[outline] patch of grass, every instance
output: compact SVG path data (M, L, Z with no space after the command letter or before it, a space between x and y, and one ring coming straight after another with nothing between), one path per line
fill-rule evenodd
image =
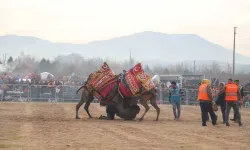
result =
M9 136L8 134L8 139L14 140L18 140L23 138L23 136L21 136L17 135L17 131L10 130L9 132L8 130Z
M0 144L0 149L3 148L8 148L12 147L13 148L14 147L19 148L23 148L25 147L21 145L11 144Z
M8 133L11 134L16 134L17 131L11 130L9 130Z
M23 136L12 136L11 139L14 140L18 140L23 138Z
M12 146L5 144L0 144L0 148L10 148Z

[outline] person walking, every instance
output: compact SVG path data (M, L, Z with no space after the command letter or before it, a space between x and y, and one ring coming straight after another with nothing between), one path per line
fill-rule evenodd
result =
M226 126L230 126L229 121L228 123L229 118L229 114L230 114L231 107L233 107L234 111L235 113L236 111L236 115L238 118L237 117L239 125L240 126L242 126L241 117L241 115L239 111L239 107L238 98L240 98L239 102L242 103L242 98L239 90L237 85L233 83L233 80L232 79L228 79L228 83L225 87L224 90L220 91L221 92L225 92L226 109Z
M238 83L240 83L239 80L235 80L234 82L238 87L239 91L241 95L241 97L238 97L238 98L239 112L241 107L241 106L243 103L244 96L244 92L243 87ZM229 120L236 122L234 123L238 123L238 119L237 114L238 113L234 112L234 118ZM242 104L240 103L240 99L242 99Z
M225 96L225 92L221 92L223 93L217 94L218 97L215 103L217 104L215 105L219 105L221 109L222 115L223 123L226 123L226 105ZM219 86L219 90L223 90L225 85L222 83L220 83Z
M174 120L179 120L181 112L180 103L181 103L180 100L181 102L180 90L176 84L176 82L172 82L169 90L170 92L170 101L173 107L173 110ZM176 111L177 108L177 113Z
M207 117L207 115L209 112L212 122L213 125L216 125L217 117L213 110L213 104L212 106L213 101L211 89L210 85L210 81L207 79L203 79L201 85L199 87L198 97L198 101L200 102L201 113L202 119L202 126L207 126L206 123Z

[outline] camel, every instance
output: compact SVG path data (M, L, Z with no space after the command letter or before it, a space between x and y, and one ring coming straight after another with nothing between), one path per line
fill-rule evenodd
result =
M117 98L123 99L122 101L120 100L119 102L123 102L123 104L124 108L128 108L131 104L132 103L132 106L136 104L137 100L140 99L140 103L144 106L145 110L143 114L139 120L142 121L149 110L150 108L147 103L149 100L151 104L156 110L157 111L157 115L155 121L158 121L159 119L160 109L157 104L156 99L156 91L153 89L144 93L140 94L140 96L124 98L118 97ZM93 93L96 91L92 91L92 93L86 88L86 85L84 85L78 89L76 93L78 93L82 88L81 98L79 102L76 106L76 119L80 119L78 113L79 108L85 103L85 104L84 108L87 113L89 118L93 118L89 112L89 108L90 104L94 99L94 95ZM118 86L117 86L111 90L107 97L113 98L118 94L117 90ZM126 113L124 112L123 116L126 116L127 112ZM105 105L106 104L101 103L101 105ZM123 112L125 110L122 110L119 112ZM86 84L88 84L88 80L85 82L87 82ZM114 101L118 101L119 100L116 100ZM120 106L119 108L121 109Z
M109 67L105 61L103 65L97 72L90 74L84 86L79 88L76 93L78 93L82 88L81 100L76 106L76 119L79 119L78 111L82 104L86 101L84 108L90 118L92 118L89 112L89 104L93 101L94 97L100 97L97 99L103 99L100 96L100 91L96 91L91 84L93 82L100 85L101 84L110 90L104 94L108 94L106 95L104 100L101 100L100 104L107 107L111 109L112 108L117 109L118 115L123 116L129 115L127 116L134 116L133 114L129 114L126 109L130 109L134 108L134 109L138 110L137 104L137 100L140 99L141 104L146 108L142 116L139 120L142 121L150 108L147 103L150 100L151 105L155 108L157 112L157 116L155 121L158 121L160 112L160 109L157 104L156 99L156 90L150 86L150 88L144 84L145 88L141 84L151 78L146 74L144 74L140 63L136 64L128 73L130 74L125 75L126 71L124 70L124 74L115 75ZM100 73L102 74L106 70L108 74L104 78L108 79L113 79L113 84L105 82L105 79L99 77ZM133 87L128 88L128 84L124 83L126 77L130 82L130 86L137 86L137 88ZM136 91L140 96L134 96ZM120 103L123 103L123 108L120 107ZM137 83L132 82L132 80L137 81ZM133 94L130 92L133 88ZM96 76L100 80L95 79ZM135 73L139 76L134 76ZM149 90L146 90L146 86ZM131 73L133 74L131 77Z

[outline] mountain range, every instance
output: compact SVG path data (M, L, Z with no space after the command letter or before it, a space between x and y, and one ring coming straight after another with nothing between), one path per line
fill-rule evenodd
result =
M208 41L200 36L193 34L168 34L156 32L147 31L139 33L136 33L132 35L124 36L108 40L96 41L85 44L56 43L34 37L11 35L0 36L0 53L6 53L10 56L16 57L20 55L21 52L35 56L37 58L52 58L59 55L63 55L73 53L77 53L81 54L85 57L98 57L115 59L117 61L128 59L131 51L132 57L138 61L150 64L166 64L176 62L183 62L192 60L201 61L218 61L226 63L232 63L232 50L227 49L217 44ZM236 63L241 64L250 64L250 58L237 53L236 54Z

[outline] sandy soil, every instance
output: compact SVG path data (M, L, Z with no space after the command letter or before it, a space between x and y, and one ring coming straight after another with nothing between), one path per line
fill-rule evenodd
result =
M207 127L202 127L200 121L200 112L199 107L193 106L182 106L182 118L178 121L173 121L172 111L171 107L167 105L160 105L161 110L160 121L156 122L151 121L155 118L156 112L152 107L143 122L135 121L125 121L118 118L112 121L108 121L95 119L87 119L87 115L82 107L79 113L82 119L78 120L74 120L75 114L75 104L71 103L24 103L0 102L0 148L9 149L30 149L34 150L43 149L86 149L111 150L115 149L122 150L133 150L148 149L152 150L159 149L188 149L192 150L233 149L250 149L250 109L242 109L243 128L238 126L232 122L230 127L220 124L214 128L209 122ZM101 114L105 114L105 108L101 107L97 104L91 104L90 110L93 116L97 117ZM221 123L221 114L219 111L219 123ZM144 109L143 108L139 115L141 115Z

